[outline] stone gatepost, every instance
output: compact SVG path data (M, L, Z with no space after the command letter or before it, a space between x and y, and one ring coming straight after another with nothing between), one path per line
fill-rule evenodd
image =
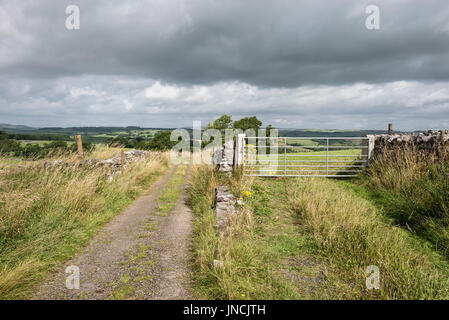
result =
M243 165L244 163L244 156L245 136L247 135L243 134L238 134L236 138L235 150L234 155L234 167L237 168Z
M228 140L230 141L225 142L224 147L222 150L222 155L221 160L219 164L219 171L229 172L232 171L234 162L234 141L232 140Z

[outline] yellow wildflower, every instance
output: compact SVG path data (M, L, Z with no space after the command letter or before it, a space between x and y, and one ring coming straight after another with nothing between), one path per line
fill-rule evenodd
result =
M252 193L246 190L245 190L243 191L242 192L242 196L247 197L249 197Z

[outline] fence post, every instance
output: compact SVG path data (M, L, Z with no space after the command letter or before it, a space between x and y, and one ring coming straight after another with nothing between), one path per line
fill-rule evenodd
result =
M81 160L83 157L83 148L81 135L77 135L75 136L77 145L77 147L78 156Z
M122 173L124 172L125 158L124 150L122 148L121 153L121 169Z
M388 126L388 134L391 135L393 134L393 127L392 123L389 123Z

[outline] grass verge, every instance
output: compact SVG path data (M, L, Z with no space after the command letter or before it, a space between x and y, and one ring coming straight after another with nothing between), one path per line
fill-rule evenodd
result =
M276 206L277 194L282 193L274 186L270 197L264 197L264 193L250 193L252 180L241 179L239 173L232 178L218 174L211 168L203 166L194 169L189 190L191 204L194 214L194 254L193 265L195 286L200 298L207 299L297 299L315 296L314 291L319 284L315 283L322 271L318 268L299 268L298 264L307 262L315 265L316 262L308 258L307 248L309 244L308 239L297 232L292 213L282 209L277 212L271 206ZM242 196L245 202L231 220L228 234L217 236L215 228L216 219L214 206L216 185L228 185L236 196ZM214 260L222 261L222 266L214 267Z
M51 169L44 169L41 163L26 162L20 169L8 163L0 175L0 299L26 298L31 288L46 276L53 268L74 255L101 227L141 194L160 176L168 169L168 157L164 154L154 154L145 161L132 164L125 174L116 176L112 182L108 182L107 172L102 168L91 168L76 165L55 167Z
M329 266L335 269L347 286L338 288L336 298L365 299L445 299L449 297L448 283L449 279L449 264L425 242L421 241L406 231L391 224L370 201L359 197L348 191L336 180L316 179L298 179L290 180L286 189L292 209L299 215L301 223L307 232L311 234L318 249L318 254L325 258ZM366 268L370 265L376 265L380 271L380 290L366 290Z
M387 215L369 199L348 189L347 182L317 178L264 179L243 177L238 171L233 178L220 175L211 168L202 166L194 169L189 190L191 205L195 214L194 231L194 256L195 284L201 298L217 299L449 299L449 262L427 242L396 225L396 221ZM216 222L214 204L215 186L227 184L234 194L243 198L245 203L231 221L230 232L225 236L217 236L214 226ZM367 266L378 266L380 273L380 290L367 290ZM214 267L213 259L223 261L222 267Z
M378 207L382 208L385 215L393 219L396 224L430 242L436 250L449 257L449 155L447 151L440 152L438 156L434 153L428 154L422 154L412 147L387 153L371 162L366 174L351 188L362 193L375 203Z

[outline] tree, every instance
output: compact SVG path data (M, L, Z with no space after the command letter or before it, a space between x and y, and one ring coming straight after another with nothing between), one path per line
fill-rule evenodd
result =
M126 148L134 148L136 144L136 140L134 139L122 136L120 136L113 138L109 138L107 141L108 144L116 146L122 146Z
M220 130L220 132L224 133L225 129L229 129L232 128L232 115L227 115L225 114L215 120L213 123L209 123L206 129L215 129Z
M0 140L4 140L8 139L8 134L4 131L0 130Z
M152 139L148 144L148 148L150 149L157 150L166 150L170 149L179 142L175 141L170 141L171 131L167 130L163 130L156 133Z
M233 126L235 130L236 129L240 129L244 131L248 129L252 129L255 130L256 135L258 131L262 125L262 121L258 120L256 116L252 116L254 117L246 117L234 122Z
M213 123L209 123L206 129L214 129L219 130L222 136L222 142L224 143L225 139L226 129L231 129L232 127L232 115L227 115L225 114L220 117L216 119ZM212 140L208 142L202 142L202 147L204 147L209 144L214 140Z

